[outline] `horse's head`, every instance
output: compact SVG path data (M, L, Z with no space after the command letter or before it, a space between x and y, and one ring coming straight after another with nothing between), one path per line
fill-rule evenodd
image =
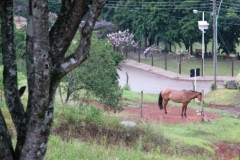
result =
M201 92L197 92L199 93L197 96L198 99L201 103L202 99L202 93Z

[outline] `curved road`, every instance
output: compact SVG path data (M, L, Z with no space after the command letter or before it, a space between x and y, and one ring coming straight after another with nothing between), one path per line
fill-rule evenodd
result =
M152 73L136 68L132 67L122 64L122 69L117 71L120 77L119 81L119 85L123 87L126 83L127 78L126 73L127 72L129 78L128 80L128 84L129 84L132 91L139 92L143 91L145 93L152 93L156 94L160 93L160 91L167 87L170 88L178 90L186 89L189 90L193 90L193 86L192 82L194 83L194 81L187 81L178 80L167 78L161 75L159 75ZM204 94L210 91L210 86L208 81L196 81L197 91L201 91L204 90Z

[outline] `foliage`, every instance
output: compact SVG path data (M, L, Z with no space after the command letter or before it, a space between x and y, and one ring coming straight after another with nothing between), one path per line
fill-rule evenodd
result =
M64 80L68 85L64 88L67 95L66 101L68 101L70 95L74 94L78 94L78 90L85 90L93 94L99 101L105 105L106 109L121 110L120 104L120 99L122 92L118 83L118 79L119 77L117 73L117 69L120 68L120 63L123 59L122 55L113 51L111 45L105 40L100 40L94 35L92 39L92 43L90 51L91 57L86 61L82 65L71 72Z
M4 88L3 83L3 74L1 74L0 77L0 94L2 94ZM0 65L0 73L3 73L3 67L4 66Z
M59 14L61 7L61 0L48 0L49 5L48 9L49 7L49 12Z
M122 89L126 91L130 91L131 89L130 85L129 84L125 84Z
M1 126L0 137L0 159L43 159L47 150L47 146L53 120L55 96L57 88L62 78L89 58L90 54L91 39L94 26L107 0L83 1L61 1L60 5L61 7L59 15L54 23L52 28L49 30L48 5L48 1L41 0L37 1L31 1L27 2L28 10L26 9L28 16L28 29L27 29L25 45L20 43L21 47L25 46L26 53L25 57L28 89L27 100L22 103L21 95L18 92L18 74L17 61L19 57L16 52L14 28L13 0L4 0L0 2L1 30L2 44L2 61L4 68L3 78L5 99L8 112L11 116L14 127L14 132L10 132L6 122L6 118L0 109L0 122ZM86 23L80 33L80 42L72 53L66 54L83 17ZM12 133L16 133L17 139L12 136ZM19 39L25 38L20 36Z
M26 0L13 0L14 4L14 13L18 15L19 16L27 17L28 3L28 1Z
M49 19L49 28L51 28L56 20L58 16L57 15L56 13L51 12L50 11L48 15Z
M223 84L225 89L226 87L227 89L227 85L228 85L230 80L225 80Z
M114 24L110 22L108 22L105 20L101 20L97 21L94 27L94 28L97 32L97 37L100 39L107 38L107 34L114 32L117 30L117 26Z
M121 31L116 32L108 34L107 35L107 36L109 43L113 44L116 48L117 47L121 46L121 51L123 55L123 48L129 45L133 45L131 46L136 47L139 45L134 41L134 35L129 33L129 30L124 30L123 32Z
M15 26L15 40L16 50L17 56L17 60L21 59L25 59L26 51L26 26L21 27L20 29L17 29Z
M0 65L2 65L2 33L0 32ZM0 24L2 23L1 18L0 16ZM1 25L0 26L0 30L1 32Z
M187 63L185 62L191 61L195 59L195 56L191 55L188 51L178 50L175 51L177 52L170 52L168 55L172 61L173 60L176 64L177 62L177 78L179 73L179 68L180 64Z
M223 89L222 89L218 88L220 89L209 91L211 92L206 93L204 97L204 101L207 103L213 104L226 105L232 105L230 106L236 105L237 96L239 93L239 91L237 90Z
M152 56L156 55L160 55L162 50L161 47L160 47L153 45L149 47L145 49L146 50L142 53L145 55L146 58L147 55Z
M214 81L211 81L209 84L211 90L214 90L215 84L214 86ZM216 87L217 89L217 85L216 83Z
M213 5L211 1L194 1L184 0L162 1L155 1L145 0L141 1L133 0L120 0L118 1L110 1L103 13L103 17L112 22L118 25L119 29L123 30L127 28L135 35L138 41L145 39L145 45L147 40L148 40L149 45L157 44L161 41L165 44L164 49L168 49L171 50L171 45L175 43L183 43L188 50L192 53L193 51L192 45L196 42L201 42L201 38L202 32L198 28L197 21L202 20L202 12L195 14L191 13L194 9L205 12L204 18L209 24L213 23L212 8L208 7ZM220 6L217 5L217 28L218 32L217 34L218 40L217 40L219 48L218 53L222 52L227 54L236 53L236 47L239 43L239 37L240 31L238 24L240 21L239 14L234 7L235 2L232 0L227 0ZM212 41L213 33L213 29L212 25L210 25L204 36L206 46Z

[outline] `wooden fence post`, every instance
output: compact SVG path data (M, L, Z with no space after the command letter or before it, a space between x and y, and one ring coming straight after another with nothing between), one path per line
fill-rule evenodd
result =
M126 73L126 85L128 85L128 81L129 77L127 71Z
M153 66L153 55L151 55L151 66Z
M142 120L143 116L142 110L143 96L143 91L141 91L141 95L140 104L140 117Z
M204 94L204 90L202 90L202 96L201 103L202 109L201 113L202 119L202 123L204 120L204 108L203 103L204 99L203 101Z
M138 55L138 61L140 64L140 57L141 47L141 43L139 42Z
M165 70L167 70L167 53L165 53Z

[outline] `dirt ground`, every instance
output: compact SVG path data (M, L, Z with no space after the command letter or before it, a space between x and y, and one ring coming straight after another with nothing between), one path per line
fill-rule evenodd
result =
M146 123L154 121L168 124L181 124L193 122L202 122L202 118L199 111L187 108L187 118L184 117L183 119L181 116L182 109L181 107L167 106L167 110L168 114L166 115L163 108L163 110L160 110L157 104L158 103L146 103L145 101L144 106L146 107L143 107L142 112L143 121ZM124 112L128 112L132 115L129 117L133 118L134 116L134 120L140 119L141 115L141 111L140 107L124 107ZM221 118L221 116L212 113L204 112L205 116L204 121L211 122L212 119Z
M153 122L169 124L178 124L193 123L197 123L202 122L202 116L198 115L196 110L191 109L187 108L187 118L182 118L181 115L181 107L167 106L167 110L168 114L166 115L163 110L159 110L157 103L146 103L145 101L142 111L142 123L151 123ZM230 160L234 158L240 157L240 144L237 144L239 145L222 142L221 143L215 144L216 155L216 159L219 159ZM124 112L128 114L130 119L126 119L128 120L135 121L139 121L141 116L141 112L140 107L124 107ZM217 119L222 117L220 115L207 112L204 112L205 116L205 120L204 118L205 123L211 123L212 120ZM223 105L219 106L210 105L209 107L212 107L217 108L223 110L223 109L227 109L231 112L233 110L235 110L234 107L224 106ZM235 111L234 113L238 113L239 111L238 109L237 112Z

